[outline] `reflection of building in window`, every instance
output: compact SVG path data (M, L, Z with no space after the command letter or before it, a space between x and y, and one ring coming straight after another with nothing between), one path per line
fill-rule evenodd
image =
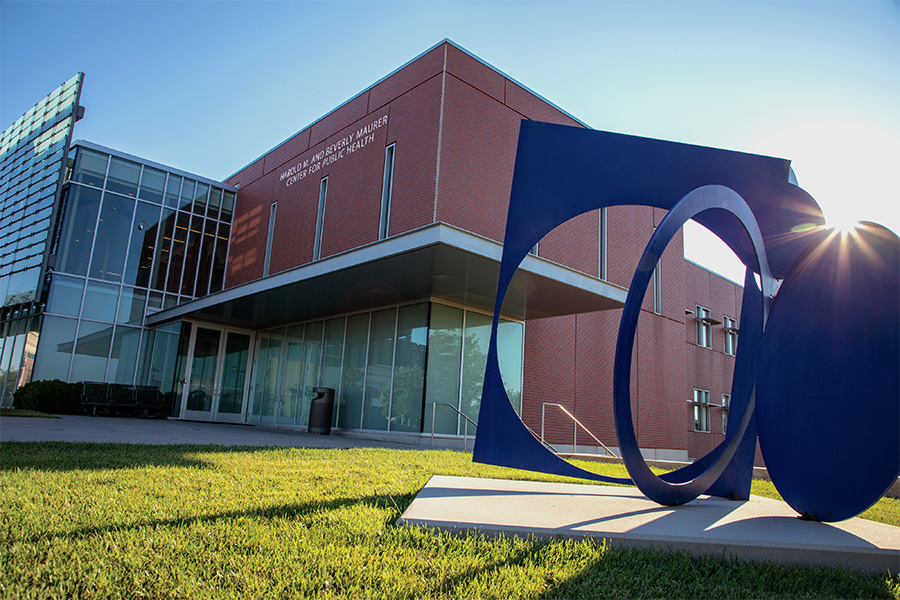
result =
M710 421L709 417L710 411L709 405L710 399L710 395L709 391L695 388L694 393L693 407L694 411L694 431L701 432L710 432Z
M697 345L702 347L711 348L711 328L710 309L697 305L696 308L696 331Z
M730 394L722 394L722 432L723 434L727 432L727 426L728 416L730 405Z
M735 355L736 353L738 330L737 325L737 320L730 317L727 316L723 317L724 341L724 353L727 355Z

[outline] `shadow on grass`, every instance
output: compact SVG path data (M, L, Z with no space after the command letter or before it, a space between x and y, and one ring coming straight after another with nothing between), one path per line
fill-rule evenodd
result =
M0 442L0 471L31 470L51 472L60 472L76 470L101 470L149 467L170 467L209 468L211 464L192 455L203 453L234 453L278 449L273 447L242 446L188 445L117 444L82 442Z
M540 599L601 597L606 598L771 598L896 598L891 586L900 585L900 578L894 573L892 578L837 568L802 566L785 566L754 561L740 562L731 559L710 557L698 558L684 551L667 552L657 549L635 549L611 547L604 552L601 558L592 561L576 575L549 587L540 595Z
M369 496L295 503L282 505L241 510L226 511L204 515L166 519L150 519L127 523L109 523L102 526L87 527L65 532L49 532L28 537L23 540L31 543L43 540L60 539L80 539L112 532L121 532L145 528L168 527L184 528L197 524L210 524L243 518L286 519L295 519L320 512L332 511L355 506L373 506L379 508L394 508L404 503L404 498L383 494L374 494ZM394 515L385 521L385 525L392 523L398 515Z

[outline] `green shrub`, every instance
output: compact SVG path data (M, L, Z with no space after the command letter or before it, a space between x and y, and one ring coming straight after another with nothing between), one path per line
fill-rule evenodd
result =
M66 383L59 380L43 380L28 383L18 389L15 393L13 405L15 409L34 410L54 414L82 414L81 399L82 383Z

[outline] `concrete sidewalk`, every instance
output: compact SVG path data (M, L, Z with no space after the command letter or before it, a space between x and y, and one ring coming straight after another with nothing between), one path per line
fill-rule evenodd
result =
M803 522L785 502L754 496L746 503L704 496L683 506L665 507L647 499L637 488L440 476L433 476L397 522L455 532L476 531L490 535L507 535L606 539L611 545L668 550L683 550L693 554L772 562L788 565L837 566L880 574L896 574L900 568L900 528L857 518L835 523Z
M419 447L401 443L364 439L334 434L326 436L306 433L292 429L261 425L239 425L160 419L78 416L63 415L59 418L0 417L0 441L51 441L150 444L156 445L175 444L209 444L225 446L265 446L331 448L377 448L410 449Z

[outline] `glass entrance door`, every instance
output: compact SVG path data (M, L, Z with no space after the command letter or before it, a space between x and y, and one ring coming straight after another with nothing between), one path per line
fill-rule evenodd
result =
M186 373L186 380L181 418L195 420L229 422L241 422L244 410L244 400L247 396L247 373L251 335L247 333L206 326L195 325L192 334L189 356L189 368Z

